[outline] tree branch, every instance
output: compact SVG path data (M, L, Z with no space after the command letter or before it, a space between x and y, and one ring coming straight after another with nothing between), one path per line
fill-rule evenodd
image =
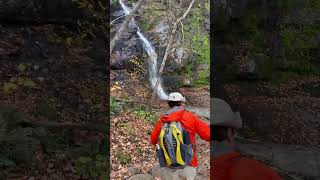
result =
M192 0L188 8L185 13L184 13L182 17L178 18L174 25L168 41L168 42L163 59L159 70L157 79L152 96L152 102L155 98L155 97L160 81L161 76L165 65L165 63L169 54L170 49L175 33L177 28L177 24L183 20L187 15L191 9L193 5L195 0Z
M110 26L114 24L116 21L122 18L127 16L128 15L123 15L119 17L118 17L112 21L110 22ZM132 15L134 16L138 16L139 18L139 15Z
M110 54L111 54L115 45L120 38L123 33L131 20L134 16L134 15L140 7L144 1L145 0L139 0L133 9L126 17L124 21L120 27L116 34L110 43Z

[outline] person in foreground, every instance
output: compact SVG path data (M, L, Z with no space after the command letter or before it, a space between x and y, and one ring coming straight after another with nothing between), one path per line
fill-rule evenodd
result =
M157 146L157 153L161 169L160 179L169 180L183 179L192 180L196 177L196 168L198 165L196 154L195 141L195 136L197 133L200 137L208 142L210 141L210 129L209 125L202 121L192 113L184 109L183 104L186 100L180 93L176 92L174 93L170 93L167 101L170 109L162 115L160 119L156 124L150 138L152 144Z
M220 99L212 98L211 101L211 112L210 117L212 118L211 131L212 132L211 136L213 143L211 143L211 153L210 172L210 176L215 180L280 180L282 179L274 170L262 163L256 160L251 159L243 155L238 151L236 146L235 137L237 130L241 128L242 124L242 121L239 113L234 113L226 102Z

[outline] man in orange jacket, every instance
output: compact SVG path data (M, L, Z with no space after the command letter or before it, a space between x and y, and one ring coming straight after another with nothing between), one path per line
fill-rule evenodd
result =
M151 142L153 145L157 144L162 125L164 122L179 121L184 129L188 131L190 135L191 144L195 145L195 137L196 133L203 139L209 142L210 140L210 132L209 125L202 121L200 119L190 112L185 110L182 105L183 102L185 102L185 98L179 93L175 92L170 94L167 100L168 104L171 109L161 116L160 120L156 124L150 138ZM198 164L196 156L196 150L197 149L193 148L193 158L190 164L183 169L170 169L166 167L162 169L164 173L164 177L172 177L170 178L163 178L166 179L186 178L188 180L193 180L196 175L196 168ZM172 174L169 176L165 175Z
M240 129L242 125L242 121L239 113L234 113L226 102L220 99L212 98L211 101L211 113L210 117L214 120L213 121L211 130L212 134L211 136L213 141L211 149L211 156L212 156L210 165L210 176L215 180L280 180L282 179L274 170L262 163L244 156L239 153L236 146L235 141L236 130Z

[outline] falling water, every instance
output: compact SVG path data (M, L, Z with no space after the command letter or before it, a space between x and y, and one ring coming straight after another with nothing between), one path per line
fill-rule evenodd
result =
M148 57L148 65L149 77L149 81L153 90L155 89L156 82L158 77L157 56L157 55L154 48L150 42L145 38L140 29L136 24L134 18L130 21L130 26L133 26L137 28L137 34L142 42L144 48L147 53ZM209 108L185 107L187 109L193 112L199 116L202 117L209 119ZM160 99L163 100L167 99L168 96L163 87L161 81L160 81L159 85L156 91L157 94ZM126 15L130 13L130 8L125 5L122 1L123 0L119 0L119 2L123 9Z
M137 34L142 42L143 46L146 51L148 55L148 63L149 77L149 81L153 90L155 89L156 82L158 78L158 73L157 75L158 70L157 65L157 55L152 45L144 36L141 32L139 27L136 24L134 19L133 17L130 23L130 24L136 27L137 29ZM156 91L157 94L160 99L163 100L167 99L168 96L163 87L161 82L160 82ZM129 7L126 6L122 1L123 0L119 0L119 2L123 9L126 15L128 15L130 12L131 11Z

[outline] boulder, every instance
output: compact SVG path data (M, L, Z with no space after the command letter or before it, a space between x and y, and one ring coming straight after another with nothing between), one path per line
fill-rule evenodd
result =
M136 174L138 175L134 175L127 179L130 180L153 180L154 178L149 174Z
M154 166L151 171L151 175L154 177L161 177L161 171L162 173L161 168L160 166Z
M170 61L171 62L166 64L170 67L165 68L168 69L172 71L178 71L180 70L188 64L190 54L188 53L190 52L186 47L182 47L181 43L182 35L178 32L176 32L176 36L174 37L173 44L170 46L173 47L173 48L171 52L168 57L168 61ZM170 28L168 24L168 22L163 20L158 23L149 33L150 34L150 38L149 38L154 44L158 46L159 54L159 56L160 60L163 56L165 52L166 47L170 32Z
M290 174L295 174L304 177L308 177L316 179L320 179L319 165L320 157L320 153L319 149L313 148L308 148L301 146L289 145L268 143L254 142L249 141L242 138L238 138L237 140L241 151L247 154L253 155L256 159L264 161L271 165L276 167L283 171L287 172Z

